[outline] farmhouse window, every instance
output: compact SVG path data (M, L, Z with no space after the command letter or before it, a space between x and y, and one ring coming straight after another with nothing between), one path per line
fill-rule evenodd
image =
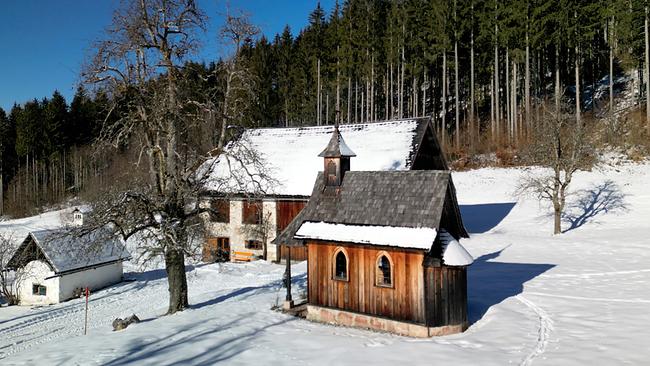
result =
M261 224L262 218L262 201L243 201L242 218L242 224Z
M339 280L348 281L348 260L346 255L343 250L339 249L335 254L334 273L334 279Z
M228 200L222 199L217 199L219 200L214 200L210 202L211 207L210 218L212 222L225 223L230 223L230 204Z
M262 250L263 249L263 245L261 241L257 240L247 240L245 244L246 249L258 250Z
M32 293L33 295L46 296L46 287L38 284L33 284L33 289Z
M206 243L203 247L203 262L217 262L228 261L230 258L230 246L228 237L219 237L217 238L208 238Z
M392 287L392 280L391 261L386 253L382 253L378 258L377 262L376 283L377 286L388 287Z

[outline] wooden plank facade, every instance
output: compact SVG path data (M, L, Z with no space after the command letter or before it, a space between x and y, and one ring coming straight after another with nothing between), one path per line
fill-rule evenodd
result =
M276 223L277 231L276 235L280 233L285 229L307 204L307 201L303 200L280 200L276 202ZM291 250L291 259L295 261L302 261L307 260L307 247L293 247ZM277 257L280 261L286 258L287 247L284 245L278 245L278 255Z
M431 266L423 266L426 253L421 251L337 243L307 242L308 254L308 304L366 314L425 325L431 327L466 324L467 320L467 280L465 267ZM378 267L377 260L382 255L387 255L391 260L392 282L390 287L376 285ZM335 279L334 272L335 256L341 249L347 256L347 280Z
M439 326L461 324L467 323L467 276L466 267L455 267L441 266L435 267L425 266L424 271L426 314L426 321L428 326Z
M422 324L426 324L424 293L425 286L422 271L424 256L423 251L411 251L392 248L365 247L359 245L335 243L308 242L308 300L309 304L390 318L397 320ZM377 270L377 260L381 253L386 253L391 258L393 282L391 287L378 286L376 282ZM347 254L348 270L348 281L334 279L333 269L334 256L338 248L342 248Z

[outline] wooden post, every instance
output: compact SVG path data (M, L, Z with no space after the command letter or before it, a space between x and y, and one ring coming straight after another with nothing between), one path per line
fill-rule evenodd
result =
M290 256L291 247L287 245L286 248L286 268L285 273L286 279L285 277L286 291L287 291L284 306L285 311L293 307L293 302L291 292L291 254Z
M84 331L84 335L87 335L88 316L88 311L89 293L89 289L87 286L85 289L86 304L85 302L85 320Z

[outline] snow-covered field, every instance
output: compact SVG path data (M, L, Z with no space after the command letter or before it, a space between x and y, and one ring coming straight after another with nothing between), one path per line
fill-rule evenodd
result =
M469 314L472 324L463 334L427 339L415 339L355 329L316 324L271 310L283 297L280 281L284 266L262 263L191 266L188 276L192 308L173 316L161 316L166 309L167 293L164 270L126 274L135 280L93 294L90 302L89 335L83 336L83 300L72 300L59 305L40 308L0 308L0 365L12 365L179 364L302 364L313 365L354 364L427 364L502 365L506 364L579 365L649 364L650 356L650 247L650 164L611 166L576 175L564 234L554 237L548 207L531 198L517 200L511 196L521 169L484 169L453 174L466 224L473 237L462 242L476 259L469 271ZM111 332L112 319L136 313L144 321L120 332ZM294 266L295 297L304 295L306 266L303 262Z

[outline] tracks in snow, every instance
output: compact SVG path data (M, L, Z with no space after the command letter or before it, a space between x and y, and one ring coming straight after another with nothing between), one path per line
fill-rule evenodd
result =
M50 342L60 338L78 336L83 333L83 323L85 311L85 303L83 299L75 299L55 305L45 306L31 310L19 317L0 322L0 360L7 357L40 344ZM160 284L144 288L137 289L134 284L124 283L97 292L91 299L89 306L89 318L88 329L91 331L102 328L109 329L111 321L116 317L124 315L126 309L130 312L147 317L158 308L165 305L157 299L153 298L154 293L160 289Z
M517 295L516 298L523 304L535 312L539 319L539 325L537 343L532 351L521 363L522 366L527 366L531 365L534 359L545 352L549 340L550 334L553 329L553 321L546 312L534 303L521 295Z

